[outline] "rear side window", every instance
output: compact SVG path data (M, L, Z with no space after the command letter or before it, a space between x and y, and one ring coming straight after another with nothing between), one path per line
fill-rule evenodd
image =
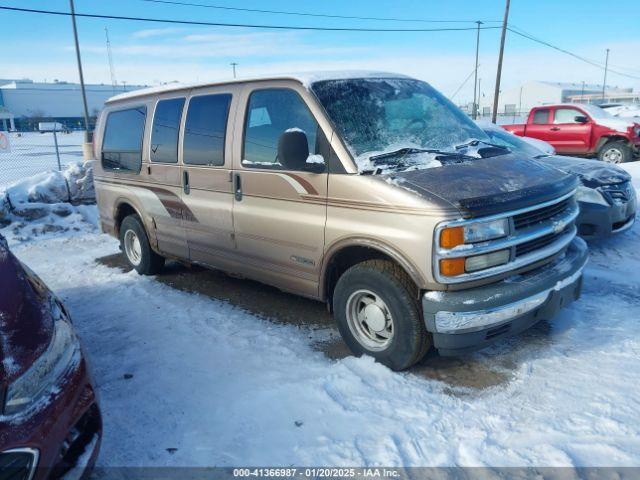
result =
M141 167L143 138L146 116L146 107L142 106L135 108L110 112L107 117L102 148L102 167L107 170L114 170L135 173L139 173Z
M541 110L537 110L534 114L532 122L534 124L548 124L549 122L550 110L548 109L543 109Z
M219 166L224 165L224 147L228 114L231 100L231 94L217 94L192 97L188 107L183 144L183 160L185 164Z
M185 98L177 98L173 99L163 100L158 102L154 114L152 131L150 160L153 162L170 163L177 163L178 157L178 138L180 125Z

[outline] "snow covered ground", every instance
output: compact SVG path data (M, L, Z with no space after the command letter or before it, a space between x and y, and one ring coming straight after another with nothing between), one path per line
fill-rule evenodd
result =
M63 231L26 233L33 225L10 226L2 230L20 259L29 264L67 303L93 369L104 417L104 438L99 461L100 466L214 466L265 465L414 466L640 466L640 287L640 225L616 238L592 244L591 261L585 272L583 297L550 323L540 324L524 334L461 360L429 357L426 362L438 362L439 380L421 374L428 364L399 375L367 358L331 359L313 345L336 334L332 326L292 326L261 318L225 301L176 289L159 280L99 264L95 259L118 253L117 241L96 231L94 207L83 207L83 211L55 220ZM476 372L494 372L497 382L479 387L460 379ZM635 187L640 190L640 163L626 166L634 174Z

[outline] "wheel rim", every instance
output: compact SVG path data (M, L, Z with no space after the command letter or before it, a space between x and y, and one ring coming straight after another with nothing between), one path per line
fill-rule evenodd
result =
M616 148L611 148L606 151L603 156L604 161L608 163L621 163L623 156L623 155L622 151Z
M394 325L393 318L386 304L379 295L369 290L363 289L352 293L348 299L346 307L346 315L349 328L351 332L358 342L366 348L373 351L378 351L386 349L389 345L394 335Z
M124 237L124 247L125 253L130 262L135 266L137 266L141 263L142 253L141 244L139 238L136 233L132 230L126 230Z

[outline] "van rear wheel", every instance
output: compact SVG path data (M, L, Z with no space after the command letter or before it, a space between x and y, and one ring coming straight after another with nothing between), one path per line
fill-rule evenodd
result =
M421 315L415 286L408 276L398 265L386 260L370 260L357 264L350 268L340 277L335 288L333 299L334 315L342 337L354 354L358 355L367 354L394 370L403 370L418 362L426 353L431 345L431 340L427 332Z
M138 215L129 215L123 221L120 228L120 241L121 249L124 254L127 261L139 274L146 275L153 275L159 273L163 268L165 261L164 257L160 256L152 250L144 227Z

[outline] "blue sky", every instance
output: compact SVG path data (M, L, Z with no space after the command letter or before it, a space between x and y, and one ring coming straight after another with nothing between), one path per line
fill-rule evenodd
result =
M240 75L323 69L369 69L397 71L429 81L449 96L454 93L474 68L475 32L391 33L310 32L171 25L79 18L79 33L87 83L110 83L104 27L108 27L112 45L116 77L119 82L153 84L170 81L200 81L231 76L230 62L237 62ZM527 32L593 60L604 62L605 49L610 47L612 67L640 78L640 7L633 1L604 2L593 0L574 1L512 0L510 23ZM0 78L26 77L41 81L54 79L78 81L69 18L0 11L0 23L4 41L0 66ZM237 7L362 16L495 21L486 25L499 25L504 9L504 0L469 1L363 0L313 2L236 0L189 0L193 2ZM76 12L237 23L290 24L316 26L411 27L464 26L468 24L437 24L330 19L232 11L151 3L138 0L76 0ZM508 33L502 87L507 88L528 80L539 80L601 83L603 74L601 70L543 46ZM494 86L500 30L485 30L481 32L480 70L483 91L488 97ZM0 0L2 6L68 11L68 0ZM609 74L609 84L640 88L640 80ZM474 83L470 81L460 89L455 100L462 102L471 98Z

